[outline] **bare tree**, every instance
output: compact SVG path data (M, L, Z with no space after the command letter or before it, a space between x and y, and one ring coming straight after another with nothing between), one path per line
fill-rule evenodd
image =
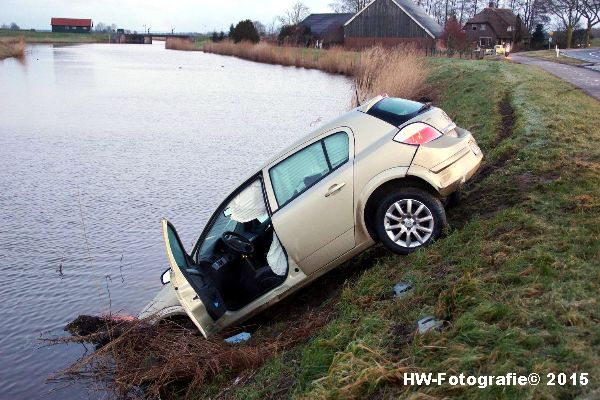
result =
M10 25L10 30L20 30L19 24L18 26L15 22L14 23L13 21Z
M284 25L297 25L302 21L310 14L310 10L304 3L300 2L295 2L292 6L288 11L286 11L284 15L279 17L280 22Z
M362 10L366 5L370 3L370 0L335 0L334 2L329 4L329 6L334 12L339 13L356 13Z
M587 23L586 36L586 44L589 45L592 31L593 27L599 23L600 23L600 0L582 0L583 7L582 14L585 18Z
M253 23L256 29L260 36L265 36L267 33L267 29L265 25L261 22L259 21L253 21Z
M573 31L580 21L582 16L583 7L582 4L582 0L549 0L549 11L561 21L563 26L566 31L566 47L570 49L573 35Z

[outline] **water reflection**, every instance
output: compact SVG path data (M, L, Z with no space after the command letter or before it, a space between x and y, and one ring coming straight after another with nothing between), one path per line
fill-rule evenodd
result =
M122 45L30 46L24 65L10 59L0 63L0 264L4 267L0 280L1 319L0 346L3 396L9 398L81 398L86 390L72 386L63 391L47 393L54 387L43 384L47 376L81 356L81 346L40 348L37 340L41 332L60 333L64 325L77 315L116 312L136 314L160 287L159 276L166 265L159 223L160 217L168 217L176 225L186 245L191 245L220 199L272 155L310 130L311 121L330 119L346 109L350 102L350 84L345 78L328 76L320 72L258 64L221 56L164 50L161 43L152 46Z

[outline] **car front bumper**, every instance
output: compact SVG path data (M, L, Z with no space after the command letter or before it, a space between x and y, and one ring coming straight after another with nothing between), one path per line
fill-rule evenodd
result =
M444 197L449 195L456 191L478 171L484 155L470 132L460 128L455 128L459 137L444 137L434 141L431 145L420 147L408 171L408 175L420 177L428 182Z

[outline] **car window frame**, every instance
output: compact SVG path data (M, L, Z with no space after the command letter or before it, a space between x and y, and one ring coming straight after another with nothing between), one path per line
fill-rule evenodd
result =
M220 204L213 213L205 225L190 254L190 258L196 262L198 262L198 252L200 247L219 216L226 210L231 200L245 189L253 182L257 180L261 181L261 186L263 197L269 218L273 215L269 202L269 198L266 191L266 183L263 177L262 171L259 171L245 181L230 193Z
M263 173L268 180L273 199L278 208L272 210L272 214L276 213L281 209L286 206L318 184L342 167L348 163L353 159L354 147L353 135L351 130L346 127L339 127L330 130L323 134L309 141L294 149L268 166L263 171ZM330 171L324 175L300 192L282 204L279 204L275 191L271 177L271 170L278 166L282 162L295 155L312 145L319 142L323 151ZM346 133L348 140L348 156L344 163L340 164L334 168L332 167L325 144L325 139L340 133Z

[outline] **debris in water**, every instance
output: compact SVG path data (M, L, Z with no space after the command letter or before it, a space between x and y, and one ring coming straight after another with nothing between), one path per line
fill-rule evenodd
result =
M400 298L404 297L410 293L414 288L412 284L410 283L404 282L400 282L396 284L395 284L393 288L394 296L396 298Z
M226 342L230 344L237 344L249 340L251 336L251 334L247 332L242 332L238 334L225 339L225 343Z
M79 341L83 342L92 343L99 347L103 346L111 340L120 335L126 328L130 324L137 320L135 317L127 316L99 316L81 315L65 326L64 330L68 332L75 337L79 338Z
M443 325L443 322L439 320L432 316L426 316L418 321L417 323L418 329L419 334L423 334L431 330L433 330L440 331Z

